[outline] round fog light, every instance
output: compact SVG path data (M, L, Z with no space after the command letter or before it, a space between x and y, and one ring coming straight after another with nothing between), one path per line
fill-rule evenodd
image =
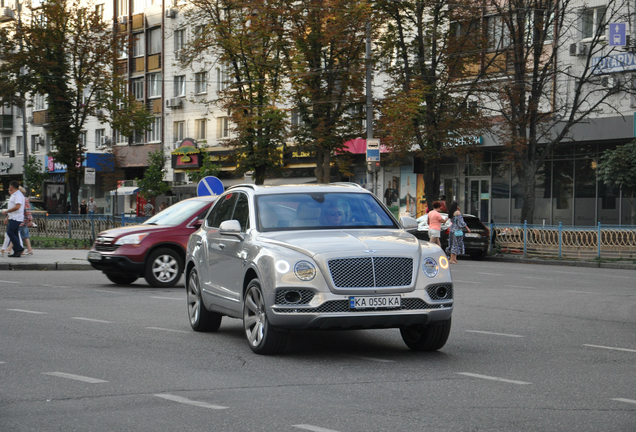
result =
M446 288L447 287L438 287L436 291L437 296L441 299L446 298L448 292Z

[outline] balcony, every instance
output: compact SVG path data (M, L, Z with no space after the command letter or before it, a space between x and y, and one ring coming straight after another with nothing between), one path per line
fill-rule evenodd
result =
M138 30L140 30L144 28L144 15L142 12L141 14L133 15L132 18L132 29L133 31Z
M161 69L161 54L154 54L156 55L152 55L148 56L148 71L152 71L154 70Z
M145 57L138 57L133 59L132 68L131 72L134 73L140 72L144 72L145 70Z
M41 111L34 111L33 114L33 125L38 126L43 126L45 127L50 125L50 114L48 110L45 110Z
M5 132L11 132L13 129L13 116L11 115L0 115L0 131Z
M6 22L15 19L15 15L13 10L7 7L0 7L0 22Z

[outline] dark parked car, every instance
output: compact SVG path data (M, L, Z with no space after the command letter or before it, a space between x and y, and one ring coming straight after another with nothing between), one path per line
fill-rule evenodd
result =
M481 260L487 255L489 247L490 231L480 220L478 217L468 214L463 215L464 220L472 232L465 232L464 237L465 253L475 260ZM425 222L416 229L409 230L409 232L419 239L429 241L428 226ZM442 227L440 242L444 250L448 247L449 235L449 229L450 223L446 222ZM442 214L446 217L448 215Z
M117 284L131 284L141 276L153 287L172 287L179 281L184 268L185 254L188 238L201 226L201 222L210 207L216 199L216 195L188 199L173 205L152 217L142 224L110 229L99 233L87 257L93 267L104 272L108 279Z

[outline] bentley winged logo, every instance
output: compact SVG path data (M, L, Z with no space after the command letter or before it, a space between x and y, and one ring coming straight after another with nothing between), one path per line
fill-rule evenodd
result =
M377 252L377 250L364 250L365 254L366 253L372 254Z

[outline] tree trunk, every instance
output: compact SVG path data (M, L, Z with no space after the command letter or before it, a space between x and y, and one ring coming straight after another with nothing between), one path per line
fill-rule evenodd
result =
M266 166L264 165L260 165L255 168L253 174L254 184L259 185L263 185L264 183L266 171Z
M521 222L527 221L529 224L533 224L534 219L535 199L536 175L536 163L533 161L527 161L522 165L525 169L517 168L517 174L522 192L523 200L521 211Z
M77 214L78 212L79 186L80 188L80 178L75 176L71 177L72 174L79 175L79 172L75 171L73 172L69 171L68 184L71 197L71 214Z
M330 178L331 158L330 151L321 147L318 147L316 153L317 159L315 173L316 173L317 183L322 184L320 183L326 184L330 182Z
M440 175L441 167L439 159L431 159L433 160L426 161L424 165L424 191L428 208L429 210L433 210L433 202L439 199L440 181ZM418 201L422 198L418 196L417 199Z

